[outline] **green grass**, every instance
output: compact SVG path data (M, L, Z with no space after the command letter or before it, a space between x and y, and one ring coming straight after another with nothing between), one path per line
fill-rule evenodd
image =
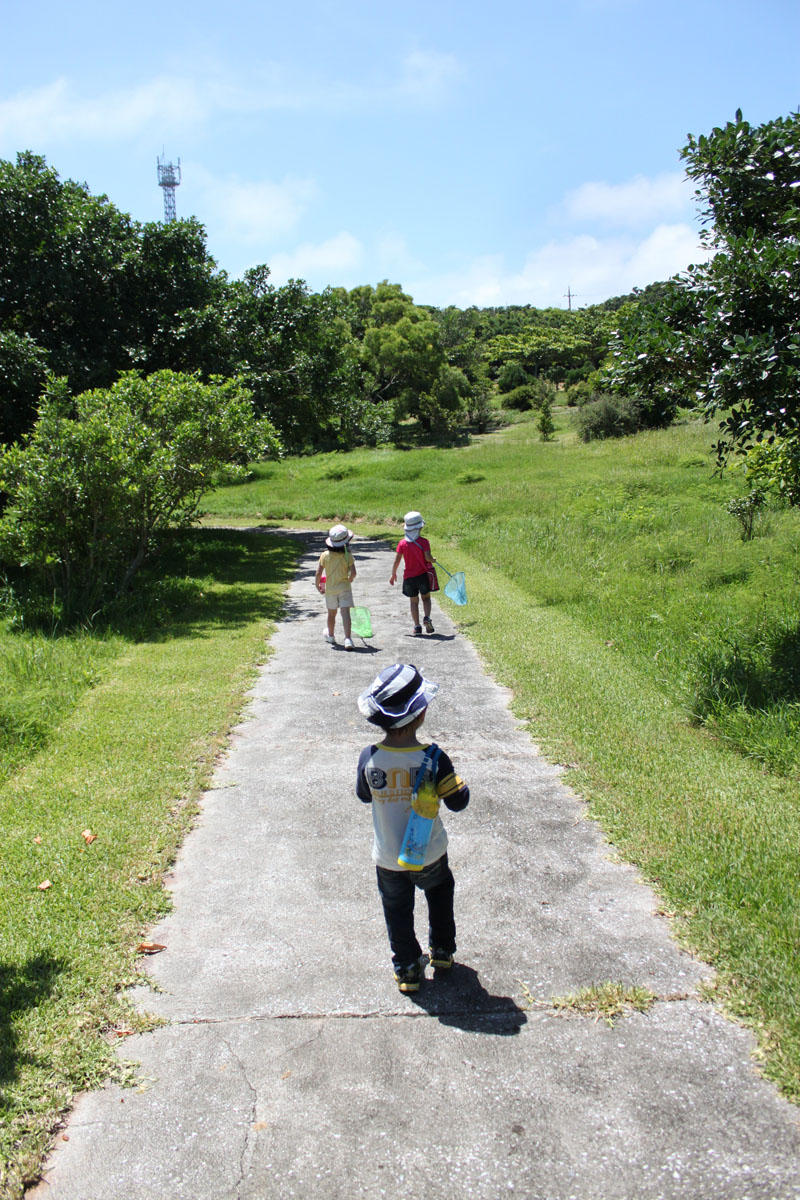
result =
M0 783L32 755L45 746L52 732L74 707L86 689L98 680L104 662L119 652L119 641L114 636L94 637L81 635L65 638L56 638L25 632L10 636L0 636L0 678L3 682L3 692L0 696Z
M19 697L18 711L43 712L36 737L4 762L7 777L0 787L0 826L3 830L3 863L0 878L0 1134L0 1194L18 1197L24 1180L33 1176L55 1120L78 1089L97 1085L116 1068L109 1031L117 1025L136 1027L121 990L135 973L135 947L147 929L166 909L162 877L192 819L195 799L240 703L255 663L264 657L271 624L279 615L285 583L293 570L296 550L284 541L246 533L201 531L176 547L170 563L152 578L114 630L56 638L7 632L0 637L1 661L15 665L9 693ZM64 688L57 705L48 710L48 702ZM82 831L90 829L97 839L87 843Z
M476 644L494 675L513 690L515 710L549 758L569 766L567 778L587 799L612 841L656 885L682 939L717 967L716 997L756 1030L767 1070L795 1100L800 1099L800 863L798 853L800 741L797 737L800 553L798 512L774 511L747 543L724 505L743 487L735 475L713 473L712 431L691 423L618 441L580 444L562 428L555 443L542 444L530 422L453 450L366 450L270 464L259 468L250 484L218 491L206 503L218 517L329 523L341 519L384 529L390 541L397 536L404 510L422 509L434 552L450 570L466 570L469 606L450 613Z

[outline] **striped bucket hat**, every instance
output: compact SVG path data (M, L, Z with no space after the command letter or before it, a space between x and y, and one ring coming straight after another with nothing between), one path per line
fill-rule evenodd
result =
M409 723L423 711L438 691L439 685L425 679L414 665L398 663L383 669L358 699L358 708L368 721L385 729L399 728Z

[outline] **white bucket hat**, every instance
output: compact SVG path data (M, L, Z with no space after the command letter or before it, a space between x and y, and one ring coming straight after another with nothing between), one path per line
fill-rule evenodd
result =
M424 678L414 665L397 663L381 671L371 684L358 698L358 708L368 721L385 729L399 728L411 722L426 708L439 689L439 685Z
M410 511L404 515L404 533L407 540L411 541L415 541L425 524L421 514L417 511Z
M354 535L345 525L338 524L330 529L328 537L326 539L326 544L331 548L341 547L350 541Z

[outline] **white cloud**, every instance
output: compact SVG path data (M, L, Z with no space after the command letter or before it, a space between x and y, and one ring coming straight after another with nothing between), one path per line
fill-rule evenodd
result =
M417 51L410 54L403 60L401 76L396 86L396 90L401 97L410 99L416 103L437 103L444 98L461 76L462 70L456 58L452 55L433 52Z
M516 304L529 304L539 307L566 307L568 289L573 296L573 306L583 307L672 276L705 257L695 231L689 225L664 223L642 237L601 237L585 234L562 240L553 240L530 252L519 271L509 271L499 256L484 256L473 260L461 270L437 277L420 275L408 288L418 303L489 306Z
M625 228L647 226L656 221L686 220L693 211L693 186L682 173L672 172L650 178L639 176L617 185L598 181L586 183L567 194L563 203L563 214L568 220L587 223L594 222Z
M406 103L433 104L440 101L460 74L458 63L452 55L418 51L401 60L394 72L376 80L298 79L278 65L268 64L256 77L244 81L212 65L194 75L162 75L129 87L88 93L66 76L0 100L0 151L70 139L114 141L145 133L154 136L166 127L173 133L205 123L219 115L249 115L288 109L355 109L370 105Z
M363 269L364 259L364 247L358 239L348 232L343 231L321 243L303 243L290 252L271 255L268 260L271 274L275 282L279 283L291 278L308 279L314 287L323 287L328 284L350 286L344 281L355 271Z
M235 176L216 177L198 164L184 169L185 176L190 176L198 197L195 207L203 214L211 240L220 237L233 244L247 246L260 243L267 249L274 244L276 238L284 236L294 230L318 192L314 179L287 177L278 182L266 180L243 180Z
M194 82L170 77L158 77L132 88L115 91L92 97L81 96L69 80L61 78L40 88L26 91L0 102L0 146L19 147L57 140L118 140L147 129L184 128L205 118L211 101Z

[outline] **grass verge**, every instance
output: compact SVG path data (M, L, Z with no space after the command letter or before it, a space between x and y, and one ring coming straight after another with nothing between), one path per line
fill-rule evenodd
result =
M202 531L182 542L167 569L140 595L136 610L115 633L99 635L105 647L91 670L96 673L66 717L50 728L45 744L0 786L0 824L5 832L0 880L0 1091L1 1195L16 1198L35 1173L55 1123L78 1090L95 1086L119 1069L113 1050L113 1029L136 1027L124 990L136 972L136 947L149 926L167 910L162 879L195 813L194 803L251 681L254 664L265 657L267 637L281 610L285 585L294 568L295 550L291 542L247 533Z

